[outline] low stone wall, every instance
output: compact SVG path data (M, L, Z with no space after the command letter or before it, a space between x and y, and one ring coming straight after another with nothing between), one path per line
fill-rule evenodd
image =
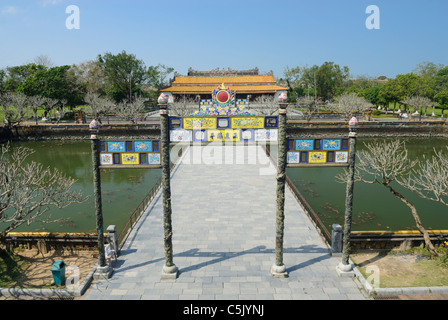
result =
M39 252L46 253L53 250L97 250L98 246L98 238L96 233L61 233L39 232L11 232L7 234L6 243L7 250L12 250L15 248L20 248L31 249L36 248ZM105 234L105 238L107 241L107 234Z
M352 231L350 239L351 247L351 252L374 250L406 250L415 247L424 247L425 243L423 237L424 236L417 231L394 231L396 232L388 231ZM432 243L437 246L442 244L446 241L448 241L448 230L428 230L430 237Z
M358 128L358 137L448 137L448 126L444 120L430 120L416 121L400 120L398 121L360 121ZM64 140L68 139L79 140L86 140L90 138L88 124L61 123L55 124L23 125L9 129L4 126L0 126L0 142L4 142L9 140L16 141L43 140ZM348 133L348 124L344 121L313 121L309 122L303 121L289 120L287 126L287 135L295 137L346 137ZM100 131L100 136L104 139L156 139L160 138L160 124L156 121L151 122L143 122L135 125L127 124L102 124Z
M87 140L91 137L88 124L59 123L61 124L22 125L9 129L4 126L0 127L0 141L2 142L10 140L15 141L50 140ZM133 125L129 124L102 124L100 132L100 137L106 139L110 138L117 139L130 139L139 138L156 139L160 138L160 127L158 123L150 122Z
M403 121L360 121L357 129L358 137L379 137L383 138L392 137L448 137L448 127L445 121L441 120L413 121L401 120ZM287 135L297 137L335 137L333 138L346 137L348 134L348 123L341 121L313 122L293 121L289 121L288 126Z

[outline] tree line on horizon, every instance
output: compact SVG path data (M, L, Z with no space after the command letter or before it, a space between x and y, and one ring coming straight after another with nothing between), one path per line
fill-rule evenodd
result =
M341 66L332 62L325 62L321 65L286 67L282 79L286 84L289 90L289 96L290 102L294 102L304 97L308 97L329 103L337 101L339 97L354 95L363 98L374 106L388 108L393 104L393 111L397 108L411 106L421 113L423 108L430 107L438 107L444 111L448 106L448 66L431 62L423 62L418 64L412 72L398 75L392 79L382 76L375 79L365 76L361 76L354 79L350 78L350 69L346 66Z
M98 115L108 111L121 112L128 117L125 113L129 110L142 110L142 104L155 103L160 90L170 84L168 76L174 72L173 68L160 64L147 66L144 61L124 51L117 54L107 52L99 55L94 59L71 65L55 66L47 56L38 56L32 63L0 69L0 103L5 120L9 117L11 122L22 117L26 110L18 110L19 105L33 110L34 117L37 122L37 109L43 110L44 117L53 110L61 110L65 107L72 109L81 105L89 105L93 113ZM393 105L394 112L397 106L412 106L418 110L429 107L444 109L448 108L448 66L427 62L420 63L411 73L398 75L393 79L388 79L384 76L377 79L371 79L367 77L350 78L350 70L348 66L340 66L333 62L324 62L322 65L287 67L278 82L287 84L289 95L289 102L309 105L314 113L318 101L335 106L339 100L349 104L362 104L364 100L376 107Z

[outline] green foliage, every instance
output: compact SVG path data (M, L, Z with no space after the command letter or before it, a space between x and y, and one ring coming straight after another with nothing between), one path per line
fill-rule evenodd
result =
M61 100L65 99L67 101L67 105L74 106L82 102L82 98L84 94L83 87L67 73L71 66L60 66L58 67L38 70L33 74L29 76L18 86L17 91L30 96L40 95L47 98Z
M148 71L143 60L138 60L134 54L128 54L123 50L121 53L114 55L112 53L108 52L103 55L99 55L97 60L99 65L104 71L108 85L107 94L117 102L121 101L126 99L129 103L136 96L141 96L143 93L142 86L147 83L148 77L149 76Z

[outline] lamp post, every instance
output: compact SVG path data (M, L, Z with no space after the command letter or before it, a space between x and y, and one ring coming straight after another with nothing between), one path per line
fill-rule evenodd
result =
M98 122L94 118L89 125L89 127L91 134L90 138L91 142L92 152L93 174L94 191L96 214L96 226L98 237L98 265L93 278L108 278L111 276L112 270L106 262L105 255L104 245L103 220L102 211L101 188L101 181L99 165L100 161L99 158L99 139L98 134L99 130L99 126Z
M343 241L342 260L337 269L339 275L344 276L353 276L354 272L352 270L352 266L349 260L350 248L350 237L352 221L353 196L354 182L355 165L356 145L356 132L358 120L353 116L349 122L349 161L346 192L345 214Z
M165 260L165 264L162 271L162 279L177 279L178 270L173 261L172 230L172 222L171 217L172 213L171 206L170 175L170 154L169 149L170 143L169 128L168 96L163 93L161 93L158 99L158 103L160 108L161 141L162 172L162 180L163 214L164 236Z
M279 106L278 125L278 162L277 167L276 214L276 235L275 258L275 263L271 268L270 273L273 277L282 278L289 277L283 262L283 249L284 227L284 214L285 192L286 170L286 105L287 97L286 93L281 93L278 97Z

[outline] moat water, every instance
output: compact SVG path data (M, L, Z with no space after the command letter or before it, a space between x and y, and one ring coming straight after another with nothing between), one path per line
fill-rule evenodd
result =
M36 223L29 226L22 226L14 231L86 232L95 232L95 210L93 194L91 148L90 141L43 141L14 143L13 145L23 145L36 151L29 159L57 169L78 181L72 188L90 196L86 202L79 204L73 204L64 209L51 208L49 212L52 219L59 219L57 223L46 224ZM161 169L109 169L101 171L104 228L114 223L120 232L130 215L161 176ZM353 209L353 230L404 230L415 229L415 223L408 208L381 185L373 185L355 182ZM287 174L319 216L325 225L331 230L331 224L338 223L343 226L346 185L336 182L335 176L344 169L335 167L318 168L287 168ZM416 205L424 226L430 229L448 229L448 208L440 204L422 199L408 191L398 187L398 189ZM402 138L406 143L411 158L421 157L433 153L434 148L440 150L446 148L447 140L442 138ZM365 150L365 143L372 142L374 138L358 138L357 150Z

